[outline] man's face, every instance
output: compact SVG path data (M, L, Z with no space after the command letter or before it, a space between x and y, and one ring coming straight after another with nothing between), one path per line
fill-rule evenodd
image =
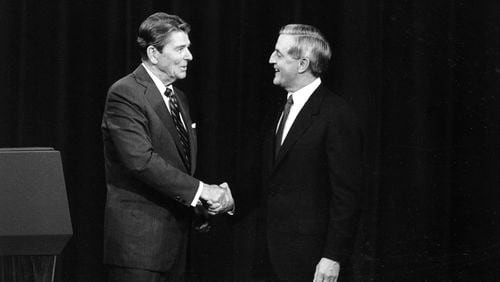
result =
M276 43L275 48L269 59L269 63L273 64L275 71L275 75L273 80L273 84L280 86L289 92L294 92L296 85L296 80L298 73L299 64L299 60L292 58L288 53L289 49L294 46L294 37L291 35L280 35Z
M165 45L158 56L158 62L156 66L159 70L165 74L167 80L171 83L179 79L184 79L187 74L187 68L188 62L193 59L192 55L189 50L190 42L188 35L184 32L180 31L176 31L171 34L167 40L168 43Z

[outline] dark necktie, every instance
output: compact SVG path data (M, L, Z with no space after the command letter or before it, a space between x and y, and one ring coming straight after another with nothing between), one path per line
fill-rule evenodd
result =
M179 106L176 96L171 89L167 88L165 94L169 99L170 114L177 130L182 146L183 152L182 156L183 156L185 163L189 172L190 168L190 151L189 136L182 122L180 113Z
M275 159L277 159L278 155L281 145L281 139L282 141L284 127L289 114L290 109L293 104L293 99L291 94L289 98L288 98L284 107L282 117L276 134L275 145Z

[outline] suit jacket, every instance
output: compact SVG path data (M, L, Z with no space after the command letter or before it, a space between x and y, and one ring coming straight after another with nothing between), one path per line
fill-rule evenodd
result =
M283 280L307 281L313 278L316 265L323 256L340 262L341 266L346 264L351 254L358 221L358 199L362 176L362 136L360 127L354 113L342 99L320 85L310 97L296 118L286 137L276 160L274 160L274 146L275 132L279 116L264 138L263 195L265 226L265 233L270 261L275 273Z
M181 112L188 131L191 151L191 171L187 171L187 167L180 154L182 147L173 121L161 95L154 83L142 65L132 73L113 84L108 92L102 123L107 191L107 198L105 206L104 241L104 262L108 264L157 271L168 271L184 248L190 225L192 210L190 205L198 189L199 181L192 177L196 166L196 136L193 128L185 95L178 89L174 89L177 96Z

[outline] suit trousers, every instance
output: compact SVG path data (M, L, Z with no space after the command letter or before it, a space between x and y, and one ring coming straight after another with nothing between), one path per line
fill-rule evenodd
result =
M166 272L161 272L143 269L131 268L112 265L108 265L108 282L128 282L132 281L137 282L178 282L186 281L187 261L187 238L184 238L180 253L170 271Z
M163 272L158 272L141 269L127 268L115 266L108 266L108 282L123 282L127 281L148 282L168 282L168 277L167 273Z

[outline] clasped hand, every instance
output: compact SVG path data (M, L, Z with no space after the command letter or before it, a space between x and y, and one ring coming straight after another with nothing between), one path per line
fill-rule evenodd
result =
M204 202L207 206L208 212L210 215L214 215L227 212L233 209L234 205L234 201L232 196L231 191L227 183L222 183L220 186L216 185L210 185L204 184L202 193L200 197Z

